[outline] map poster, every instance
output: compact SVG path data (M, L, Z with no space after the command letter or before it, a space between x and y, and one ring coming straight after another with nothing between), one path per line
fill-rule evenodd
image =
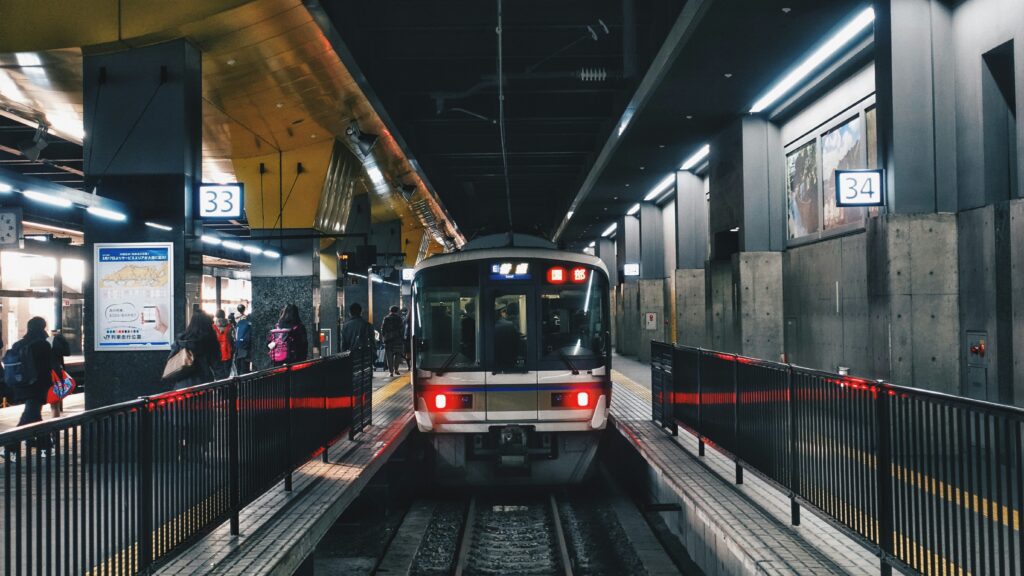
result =
M94 350L99 351L142 350L169 350L173 333L173 243L117 243L119 244L95 244L93 273L94 283L95 317Z

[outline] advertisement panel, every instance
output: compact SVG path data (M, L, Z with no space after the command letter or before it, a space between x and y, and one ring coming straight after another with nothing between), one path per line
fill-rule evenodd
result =
M95 323L94 346L95 351L148 350L169 350L174 333L173 320L173 243L111 243L95 245L93 266Z

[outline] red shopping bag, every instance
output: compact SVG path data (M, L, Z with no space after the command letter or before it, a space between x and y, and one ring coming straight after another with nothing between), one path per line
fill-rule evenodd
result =
M59 376L56 370L52 370L51 375L52 385L48 392L47 403L53 403L58 402L71 393L74 389L76 384L73 378L65 371L61 370Z

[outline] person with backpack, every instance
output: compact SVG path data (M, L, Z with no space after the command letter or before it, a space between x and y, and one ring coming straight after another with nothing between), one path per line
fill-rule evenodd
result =
M251 322L246 314L246 306L240 303L237 307L237 314L235 323L234 358L236 372L239 374L247 373L252 371L252 327Z
M362 306L358 303L353 303L349 308L350 319L342 325L341 336L342 351L354 351L364 349L375 350L374 334L374 330L371 324L362 317Z
M46 402L48 390L52 384L51 373L51 347L47 341L46 320L37 316L28 321L26 334L5 353L3 359L5 384L12 400L25 402L22 414L18 422L18 426L34 423L42 420L42 407ZM49 449L48 438L45 442L41 440L36 448Z
M399 367L399 363L404 352L403 327L404 322L400 314L400 310L398 306L391 306L388 314L382 322L380 330L385 347L385 362L391 376L394 377L400 374Z
M221 379L229 377L232 363L233 355L234 335L232 326L228 321L224 310L220 309L216 313L212 326L218 342L219 353L214 362L213 361L215 377Z
M276 326L268 333L268 345L270 360L274 366L278 366L302 361L307 358L308 350L308 339L306 329L300 320L297 306L293 303L287 305L283 308Z
M220 350L217 337L213 327L213 320L202 310L194 311L190 321L185 331L179 334L172 345L171 352L168 358L168 364L175 362L175 356L179 354L185 355L192 354L189 362L180 362L182 369L175 371L173 377L165 376L175 384L173 388L177 390L209 382L215 379L214 366L220 356ZM165 366L165 375L169 372Z

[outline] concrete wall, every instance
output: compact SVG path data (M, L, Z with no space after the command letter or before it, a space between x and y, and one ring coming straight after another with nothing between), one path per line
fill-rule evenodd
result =
M778 252L743 252L733 257L733 273L736 280L736 324L739 330L740 352L749 356L777 361L783 354L783 313L782 254Z
M729 352L739 352L736 335L735 316L734 283L731 263L727 261L709 261L706 276L706 322L707 338L710 348L717 350Z
M637 352L638 359L642 362L650 362L650 344L652 340L664 342L668 333L667 329L668 319L665 295L665 279L639 280L639 305L640 311L637 328L639 348ZM655 313L655 321L652 328L647 324L646 313Z
M706 283L705 272L702 268L698 270L676 270L674 286L675 291L676 337L676 342L681 345L708 347L707 328L707 317L705 308L706 294Z
M871 344L868 321L866 234L860 233L791 249L785 253L783 260L783 284L785 288L785 350L789 361L799 365L834 370L839 366L849 367L852 374L869 377L876 376L871 359Z

